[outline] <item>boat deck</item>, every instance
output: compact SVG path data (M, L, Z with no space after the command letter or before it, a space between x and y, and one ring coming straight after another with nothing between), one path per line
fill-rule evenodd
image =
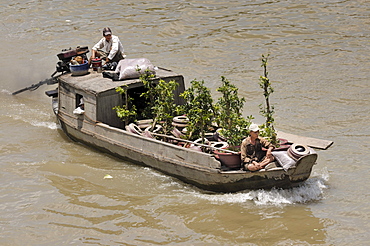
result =
M98 94L102 92L108 91L120 86L127 85L130 87L134 88L142 85L139 79L130 79L124 80L114 81L110 78L104 78L102 73L98 73L92 69L89 69L89 73L85 75L81 76L74 76L69 73L63 75L59 77L59 81L62 81L74 87L88 92L92 94ZM155 79L162 78L172 78L181 76L175 73L170 70L160 68L156 71L156 75ZM108 72L114 72L112 71L105 71Z

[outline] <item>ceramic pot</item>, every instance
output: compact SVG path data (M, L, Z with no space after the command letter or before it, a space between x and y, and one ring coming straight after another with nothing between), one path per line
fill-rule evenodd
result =
M230 169L240 169L241 167L241 153L239 152L238 154L230 153L224 153L216 151L213 152L218 156L216 156L220 161L222 165L229 168Z
M274 149L274 151L281 151L288 150L291 145L288 142L288 140L280 138L278 139L279 141L279 147Z
M288 150L291 145L288 142L288 140L280 138L278 139L279 141L279 147L274 149L273 151L283 151ZM263 147L262 148L263 151L267 151L267 149Z
M287 152L287 153L290 157L296 161L303 156L307 155L311 152L310 151L308 147L309 146L298 144L295 144L291 145Z

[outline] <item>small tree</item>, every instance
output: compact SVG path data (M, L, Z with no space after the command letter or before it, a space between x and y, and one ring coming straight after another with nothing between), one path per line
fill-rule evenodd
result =
M217 91L221 92L222 96L218 100L216 104L217 115L216 120L218 126L222 128L221 132L224 138L226 139L230 146L229 148L233 150L239 150L239 147L243 139L247 134L247 128L250 124L250 120L254 118L251 116L244 118L242 114L243 108L245 102L245 98L239 97L238 92L238 88L223 76L221 76L222 84L217 90Z
M154 104L152 107L154 117L153 128L157 122L161 122L163 132L166 134L171 131L173 127L171 123L175 114L177 106L174 102L174 96L173 92L179 84L173 80L167 82L161 79L158 83L153 89L155 97L154 98Z
M154 105L154 99L155 95L151 92L153 92L152 88L155 86L151 79L155 77L149 70L145 70L144 72L140 72L141 70L139 66L136 69L140 74L139 80L143 83L145 90L140 96L144 97L147 102L145 103L146 107L140 111L136 109L136 106L132 103L134 99L129 96L127 85L125 85L116 88L116 92L118 92L123 95L124 105L122 106L118 106L112 107L116 112L118 117L122 119L126 125L130 122L134 121L139 117L144 117L152 118L152 111L151 109Z
M137 113L136 106L132 104L133 99L130 97L129 96L127 92L127 85L123 85L125 86L115 88L117 93L118 92L121 94L123 94L123 99L125 103L125 104L121 106L117 106L113 107L113 110L115 110L118 117L122 119L125 123L127 125L130 121L134 121L136 117Z
M208 131L211 125L214 118L214 111L213 100L209 89L204 86L204 81L193 80L191 83L191 87L184 91L181 95L185 100L185 104L181 108L181 112L185 113L189 119L189 122L187 128L187 134L188 139L194 139L200 137L204 140L206 131Z
M262 131L261 135L267 138L272 142L270 143L277 145L278 143L277 136L276 132L274 128L274 120L273 116L274 112L274 106L271 106L269 100L270 96L274 91L274 90L271 85L271 83L268 77L267 67L269 54L266 56L262 55L262 63L261 67L263 67L264 71L264 72L263 76L260 76L259 84L261 88L262 88L264 92L263 94L265 98L265 104L263 107L262 104L259 105L260 109L260 114L266 118L265 122L261 127L263 131Z
M172 80L168 82L161 79L157 82L153 81L154 75L148 70L144 71L144 73L141 73L140 80L143 84L146 90L140 96L145 98L147 105L143 112L144 117L154 117L152 128L159 122L161 122L162 130L165 135L172 129L172 120L177 110L177 106L174 102L174 91L178 85L177 81ZM137 69L140 71L140 68Z
M161 79L159 82L154 82L152 78L156 77L148 69L143 72L139 72L141 70L138 66L137 70L140 74L139 80L143 83L144 91L139 95L145 99L145 107L142 111L139 117L143 117L154 118L153 127L157 122L161 122L164 133L166 133L170 130L172 119L176 111L177 106L174 103L174 97L173 92L178 85L176 81L171 81L167 82ZM127 125L130 122L135 121L138 116L138 111L136 107L132 102L133 100L128 93L127 85L116 88L116 91L124 95L125 106L116 106L112 109L116 110L117 116L123 119Z
M152 108L155 106L156 94L157 93L155 89L156 85L152 79L156 76L155 75L151 73L148 69L141 73L140 72L141 69L138 66L137 71L141 74L139 78L141 82L142 82L145 89L145 91L139 96L142 97L146 100L146 106L143 110L141 116L144 118L152 118L153 116Z

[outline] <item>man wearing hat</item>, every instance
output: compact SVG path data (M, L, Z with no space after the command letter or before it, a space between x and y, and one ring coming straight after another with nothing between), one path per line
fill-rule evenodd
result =
M242 165L245 170L256 171L264 168L269 163L274 161L274 158L271 152L275 148L269 141L264 138L259 136L259 132L260 130L257 124L251 124L249 128L249 136L242 141L241 148L241 155ZM262 148L267 149L266 153Z
M99 57L106 61L107 62L117 62L117 64L120 60L124 59L124 54L123 56L124 49L122 44L117 36L113 35L111 29L107 27L103 29L103 38L97 43L93 46L92 50L92 54L90 58L90 60Z

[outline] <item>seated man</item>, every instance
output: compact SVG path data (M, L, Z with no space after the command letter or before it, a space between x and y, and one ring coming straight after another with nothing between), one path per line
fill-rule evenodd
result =
M109 62L117 62L117 64L120 60L124 59L124 54L123 56L124 49L122 44L117 36L113 35L112 36L112 32L110 28L107 27L103 29L103 38L97 43L93 46L92 50L92 54L90 58L89 63L91 63L91 59L98 57L108 63Z
M274 161L274 158L271 152L274 148L272 144L264 138L259 136L259 128L257 124L251 124L249 128L250 132L248 137L243 140L241 146L241 155L242 165L245 170L256 171L264 168L269 163ZM266 153L262 148L268 149Z

